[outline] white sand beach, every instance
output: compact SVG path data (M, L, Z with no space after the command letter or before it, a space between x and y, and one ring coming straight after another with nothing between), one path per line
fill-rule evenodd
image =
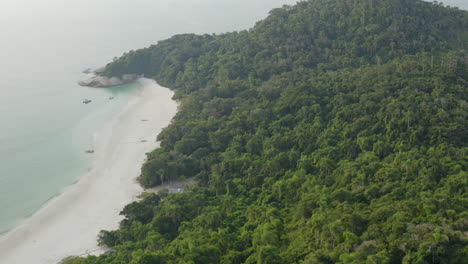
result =
M94 149L95 160L92 167L88 173L82 176L78 182L68 187L59 195L51 200L31 217L26 220L16 228L0 238L0 264L53 264L70 255L86 255L90 253L96 254L102 252L97 245L97 236L100 230L116 229L122 217L118 215L125 205L134 200L143 189L135 182L145 158L145 153L157 147L156 136L160 133L161 129L167 126L176 112L177 106L176 102L171 100L173 92L158 85L154 81L147 79L139 79L142 88L117 117L111 121L99 132Z

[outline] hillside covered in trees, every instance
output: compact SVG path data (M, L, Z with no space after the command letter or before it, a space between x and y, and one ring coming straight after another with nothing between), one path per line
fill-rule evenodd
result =
M195 177L200 183L181 194L146 194L142 200L128 205L121 212L125 217L118 230L100 232L100 243L113 248L105 255L67 259L67 264L177 264L182 264L379 263L468 263L468 156L468 12L418 0L310 0L272 10L269 16L249 30L219 35L178 35L147 48L126 53L106 67L105 76L118 76L125 73L143 74L176 91L176 98L182 102L171 124L158 136L162 147L150 153L139 180L143 186L150 187L176 179Z

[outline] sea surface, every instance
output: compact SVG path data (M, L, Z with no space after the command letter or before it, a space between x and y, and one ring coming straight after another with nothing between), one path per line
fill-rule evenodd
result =
M79 87L76 82L89 76L82 73L83 69L100 67L126 51L144 47L176 34L189 33L219 33L250 28L260 19L264 18L270 9L287 4L295 4L295 0L125 0L68 0L1 0L0 6L0 233L6 232L34 213L50 199L59 194L67 186L77 181L91 166L92 154L86 154L85 150L92 149L94 139L100 128L121 110L139 87L131 85L102 89ZM451 0L444 3L468 9L468 0ZM90 104L82 104L83 99L93 100Z
M79 87L76 82L90 76L82 73L86 68L98 68L127 51L148 46L175 34L190 33L219 33L250 28L258 20L266 16L269 9L296 2L289 0L158 0L135 0L129 1L95 0L1 0L0 6L0 233L5 233L23 220L30 216L48 201L77 180L90 169L93 154L85 154L87 149L92 149L94 140L100 128L121 111L138 88L135 84L103 89ZM84 99L93 100L88 104L82 104Z

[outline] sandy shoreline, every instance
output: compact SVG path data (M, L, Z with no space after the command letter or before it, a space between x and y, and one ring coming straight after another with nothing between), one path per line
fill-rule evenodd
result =
M45 264L56 263L67 256L101 252L97 245L96 237L101 229L116 229L121 218L118 214L125 205L134 200L142 190L135 180L140 172L141 165L145 158L145 153L157 147L155 140L161 129L167 126L176 112L177 104L171 100L173 92L158 85L153 81L148 79L139 79L142 88L118 116L107 124L98 134L95 147L95 157L92 169L75 184L66 188L63 193L52 199L31 217L10 232L0 237L0 264L22 264L26 263Z

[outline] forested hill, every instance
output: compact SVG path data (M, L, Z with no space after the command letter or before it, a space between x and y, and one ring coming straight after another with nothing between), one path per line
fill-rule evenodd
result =
M199 89L218 78L237 79L252 79L264 81L275 75L290 71L298 71L314 69L324 71L382 63L401 56L423 52L439 53L446 50L464 49L468 48L467 11L445 8L441 5L412 0L346 0L317 0L301 2L296 5L272 10L267 18L250 30L216 36L179 35L148 48L130 52L107 67L106 76L117 76L126 73L143 73L148 77L153 77L163 84L174 88Z
M101 232L99 240L114 250L98 257L72 258L65 263L164 264L254 263L259 264L292 263L467 263L468 255L468 155L468 12L416 0L312 0L272 10L267 18L259 22L251 30L219 35L179 35L147 48L127 53L107 66L104 74L110 76L132 73L144 74L173 89L181 103L178 113L170 125L158 136L162 147L150 153L139 180L143 186L149 187L180 178L195 177L200 183L183 194L147 194L143 200L126 206L121 213L125 216L118 230Z

